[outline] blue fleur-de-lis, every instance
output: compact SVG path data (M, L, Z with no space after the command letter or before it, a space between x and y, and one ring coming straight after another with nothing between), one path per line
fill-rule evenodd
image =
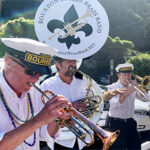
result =
M79 19L78 15L75 9L74 5L72 5L69 9L64 16L64 22L56 19L54 19L48 22L47 26L48 30L54 34L50 37L48 38L50 39L55 36L58 35L58 41L61 43L66 43L68 49L70 48L72 44L79 44L81 40L80 39L79 37L75 38L75 33L79 31L83 31L85 33L85 37L90 35L93 31L92 27L85 21L85 23L79 23L80 17ZM58 28L58 29L62 29L59 32L55 33L54 33L54 30ZM59 34L63 31L66 33L63 35ZM85 18L80 18L82 19L84 19Z

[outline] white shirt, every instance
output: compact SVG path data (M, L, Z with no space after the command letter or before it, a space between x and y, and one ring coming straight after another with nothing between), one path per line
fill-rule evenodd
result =
M49 78L43 82L40 88L44 91L48 89L49 90L53 92L55 94L63 95L66 98L71 102L74 102L81 99L85 98L86 92L87 92L88 84L85 80L83 80L73 77L73 79L71 83L69 84L64 83L60 78L58 74L58 73L53 77ZM76 139L75 135L74 138L73 138L69 140L58 140L55 142L66 147L68 147L72 148L74 146ZM86 145L79 139L78 139L79 147L79 149L81 149Z
M5 80L3 76L3 74L1 70L0 73L0 87L4 97L9 107L13 112L14 114L23 120L26 120L28 107L27 102L27 93L25 93L20 97L22 98L18 98L16 94L9 86ZM51 147L53 150L53 144L55 140L56 140L58 135L56 135L54 139L49 135L47 129L47 125L46 125L41 128L37 130L36 131L36 142L34 146L32 147L29 146L24 143L24 142L14 149L17 150L38 150L40 149L39 144L39 140L42 140L50 142ZM4 135L4 134L14 129L14 126L13 126L5 107L0 97L0 139L1 141ZM39 92L33 88L31 88L28 93L29 93L31 97L32 103L34 110L34 116L40 111L43 106L42 101L41 103L40 97L41 97ZM32 144L34 139L32 134L31 136L26 139L25 141L31 144ZM29 119L31 116L31 111L30 114ZM23 123L21 122L17 120L19 123ZM16 124L16 126L20 126L18 125Z
M134 114L134 106L135 98L137 98L143 101L148 101L137 91L135 91L129 95L124 102L124 103L121 104L118 100L120 95L115 96L110 100L109 101L110 105L109 112L109 116L112 117L125 119L130 118L132 118ZM119 80L117 82L107 86L108 88L108 90L117 89L127 89L126 87L121 84Z

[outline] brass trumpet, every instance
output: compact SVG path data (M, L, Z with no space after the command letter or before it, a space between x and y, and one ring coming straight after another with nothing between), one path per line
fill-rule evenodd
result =
M150 89L150 76L146 76L143 78L133 73L132 72L132 76L136 79L141 82L141 88L146 91L149 91Z
M139 76L134 74L133 72L132 75L133 77L141 82L141 89L136 86L133 85L136 90L148 100L146 101L149 101L150 103L150 98L144 93L150 90L150 76L146 76L143 78L139 77ZM129 81L128 82L132 85Z
M101 140L103 143L103 150L107 150L114 142L118 136L120 132L119 130L118 130L114 132L109 132L105 130L93 123L87 118L82 114L74 108L73 107L69 107L64 109L65 112L70 111L73 113L73 117L72 115L71 118L74 122L75 123L83 129L80 129L80 128L73 125L68 122L70 121L62 120L61 120L67 128L71 131L86 144L89 146L94 143L94 135L88 131L88 129L83 126L80 122L82 121L84 123L97 134L97 135ZM48 90L47 90L44 92L40 89L34 84L31 83L31 85L39 91L42 95L42 101L45 105L44 95L49 101L55 94L54 93ZM86 133L90 135L91 139L91 141L87 141L85 140L86 136ZM51 98L46 94L50 94L52 96ZM76 118L80 119L81 121L78 121ZM83 131L84 129L84 133Z

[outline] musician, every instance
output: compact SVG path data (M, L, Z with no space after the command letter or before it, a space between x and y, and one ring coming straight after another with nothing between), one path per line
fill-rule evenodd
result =
M78 110L84 110L86 106L87 105L81 102L77 101L85 98L88 87L88 83L84 80L82 79L82 75L78 74L77 71L77 60L72 60L64 59L59 57L55 57L56 65L56 67L58 71L54 76L47 79L41 84L41 89L44 90L48 89L53 92L57 94L59 94L58 93L63 95L68 99L69 99L73 106L75 108ZM87 145L80 140L76 138L72 138L74 139L65 140L61 141L62 140L56 140L55 147L56 150L57 150L64 149L62 150L68 149L66 150L71 149L75 150L76 149L82 149ZM99 143L97 146L98 150L100 147L100 140ZM93 88L92 87L92 91L95 92ZM92 148L94 146L92 146L88 148Z
M61 110L62 108L67 107L71 105L67 99L60 95L56 96L53 98L43 106L41 99L41 94L35 89L30 85L37 81L42 74L49 74L50 72L49 68L51 56L55 54L56 50L45 44L33 40L21 38L4 38L0 40L7 46L7 50L4 61L4 68L0 72L0 149L3 150L39 150L39 140L44 140L51 143L51 148L53 147L53 143L59 135L58 131L59 127L56 122L56 118L69 119L71 114L67 113L64 114Z
M125 149L132 150L140 150L141 148L141 144L139 135L137 129L137 124L135 120L133 119L134 111L134 106L135 98L137 98L143 101L146 101L146 98L138 92L135 88L136 87L140 88L137 84L135 80L131 80L131 75L134 68L133 64L130 64L126 63L124 64L120 64L115 68L118 76L118 81L108 86L109 91L110 90L117 89L126 89L127 91L121 94L114 96L109 100L110 106L109 112L109 116L107 120L107 124L110 131L114 131L118 129L120 130L120 132L119 136L112 146L109 148L112 150L117 150L115 149L123 150L127 150Z

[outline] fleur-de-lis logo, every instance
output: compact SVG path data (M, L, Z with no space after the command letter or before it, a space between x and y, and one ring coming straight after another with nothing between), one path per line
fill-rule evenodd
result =
M87 11L84 15L79 18L74 6L73 4L69 9L64 16L64 22L56 19L54 19L48 22L47 26L48 30L54 34L48 38L49 40L55 36L58 36L58 41L61 43L66 43L68 49L70 48L72 44L79 44L81 40L80 39L79 37L75 37L76 32L81 31L83 31L85 33L85 37L89 36L93 31L93 30L90 24L88 24L86 18L88 17L92 17L92 15L90 11L88 9ZM55 33L54 33L54 30L57 29L57 28L62 30ZM84 22L83 23L79 23L83 18L84 20Z

